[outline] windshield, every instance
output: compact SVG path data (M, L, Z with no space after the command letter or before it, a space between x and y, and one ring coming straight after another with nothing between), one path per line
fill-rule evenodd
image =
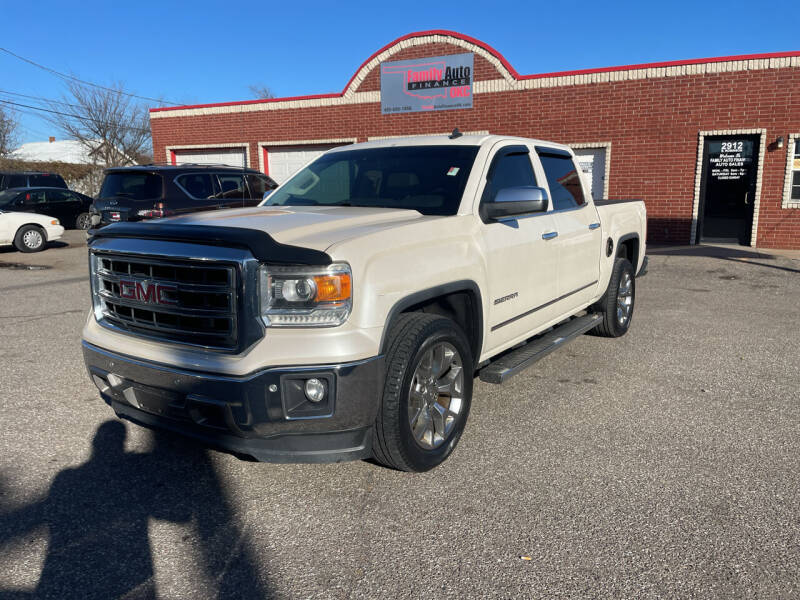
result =
M318 205L333 206L360 206L411 209L427 215L456 215L466 182L479 148L475 146L401 146L333 152L322 156L299 172L263 202L265 206L277 205L308 206Z
M139 172L112 172L106 174L98 198L104 199L118 197L130 198L134 200L153 200L160 199L162 194L162 178L158 174Z
M5 190L0 192L0 206L6 205L14 199L20 193L19 190Z

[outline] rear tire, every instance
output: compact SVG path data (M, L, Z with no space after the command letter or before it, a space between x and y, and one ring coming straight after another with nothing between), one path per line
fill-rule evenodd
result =
M14 246L20 251L26 253L38 252L46 248L46 234L40 227L33 225L25 225L18 230L14 240Z
M627 258L616 257L608 287L602 298L594 306L595 312L602 314L604 318L599 325L592 330L593 334L605 337L620 337L628 331L632 319L635 301L635 277L633 267Z
M75 220L75 229L82 230L88 230L91 226L91 215L88 213L80 213Z
M473 376L473 360L469 345L463 332L452 320L440 316L422 313L401 314L389 333L386 360L386 380L376 419L373 453L375 460L389 467L405 471L420 472L430 470L444 461L456 447L465 426L471 403Z

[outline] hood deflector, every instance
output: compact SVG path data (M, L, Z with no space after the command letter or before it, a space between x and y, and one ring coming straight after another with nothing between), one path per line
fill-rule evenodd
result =
M126 238L170 241L249 249L255 258L263 262L282 264L295 264L323 266L334 262L328 254L317 250L279 243L265 232L253 229L233 227L193 225L162 223L114 223L100 229L89 231L91 236L88 241L90 245L94 240L104 238Z

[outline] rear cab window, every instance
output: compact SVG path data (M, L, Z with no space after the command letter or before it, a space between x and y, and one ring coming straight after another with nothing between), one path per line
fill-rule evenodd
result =
M117 197L126 198L138 201L151 201L160 199L163 191L163 180L159 174L145 172L112 172L106 174L98 197L103 200Z
M39 174L33 174L29 176L29 187L55 187L66 188L68 187L62 177L58 174L44 173Z

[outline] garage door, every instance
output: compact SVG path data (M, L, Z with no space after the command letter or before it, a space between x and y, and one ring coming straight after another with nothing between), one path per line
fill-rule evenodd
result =
M605 180L606 152L606 148L583 148L579 149L574 149L578 162L583 172L587 177L590 182L592 197L596 200L604 198Z
M174 150L174 162L177 164L203 164L228 165L238 167L245 167L245 148L212 148L208 149L196 149Z
M268 158L269 170L269 176L280 184L284 182L304 165L322 154L327 150L342 144L327 145L272 147L266 148Z

